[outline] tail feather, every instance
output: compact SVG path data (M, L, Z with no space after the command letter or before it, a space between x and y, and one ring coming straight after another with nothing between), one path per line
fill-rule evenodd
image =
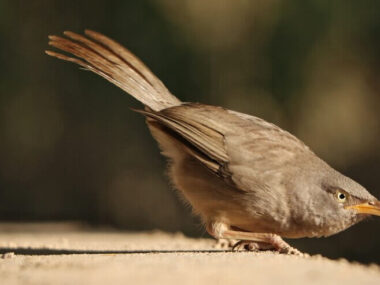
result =
M49 45L50 45L73 55L74 57L69 56L53 51L45 51L49 55L67 61L75 63L101 76L122 89L150 108L155 111L159 111L163 109L181 104L181 102L173 95L168 90L165 86L138 58L125 48L111 39L97 32L86 30L85 33L87 37L68 31L63 33L67 38L56 36L49 36Z

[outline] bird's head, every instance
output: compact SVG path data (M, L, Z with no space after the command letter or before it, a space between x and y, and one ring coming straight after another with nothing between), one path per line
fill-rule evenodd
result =
M343 230L371 215L380 216L380 202L362 186L353 180L336 171L322 161L323 166L315 169L317 172L304 171L310 179L300 178L309 182L307 185L303 184L307 191L297 191L298 194L296 198L300 207L298 213L295 213L297 217L297 221L305 231L302 236L316 237L314 236L328 236L334 234ZM314 174L310 178L310 173Z
M323 191L327 192L330 197L330 205L334 205L337 214L337 218L346 219L346 223L352 221L353 224L370 215L380 216L380 202L362 186L353 180L332 169L329 174L322 179L321 187Z

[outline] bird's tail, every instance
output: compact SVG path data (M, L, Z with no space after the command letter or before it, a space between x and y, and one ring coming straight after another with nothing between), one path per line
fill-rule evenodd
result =
M154 111L159 111L163 109L181 104L181 101L174 96L170 92L160 80L151 72L147 66L128 50L113 40L97 32L89 30L85 30L86 37L69 31L63 32L67 38L52 35L48 44L73 55L73 57L52 51L45 51L49 55L67 61L73 62L103 77L131 95Z

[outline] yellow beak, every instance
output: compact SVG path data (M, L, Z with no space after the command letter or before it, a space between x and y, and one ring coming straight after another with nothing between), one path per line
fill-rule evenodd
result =
M360 204L348 206L347 205L346 209L353 209L357 211L358 213L363 214L368 214L373 215L380 216L380 201L370 201L372 202L368 202Z

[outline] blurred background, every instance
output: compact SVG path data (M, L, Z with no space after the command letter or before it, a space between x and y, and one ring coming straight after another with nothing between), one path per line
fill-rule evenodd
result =
M211 0L69 1L46 0L24 1L0 0L0 220L5 221L28 221L73 220L131 230L161 229L167 231L181 231L190 236L207 236L188 207L184 207L168 183L165 173L165 163L141 116L128 109L141 106L131 97L98 76L44 55L49 34L60 34L65 30L80 32L87 27L104 33L128 47L144 61L175 95L184 101L194 101L218 105L264 118L288 130L299 137L332 166L361 183L375 195L380 198L380 182L377 178L380 161L379 131L380 119L380 1L274 0ZM291 244L311 253L320 253L333 258L342 257L363 262L380 262L380 219L373 218L330 238L293 240Z

